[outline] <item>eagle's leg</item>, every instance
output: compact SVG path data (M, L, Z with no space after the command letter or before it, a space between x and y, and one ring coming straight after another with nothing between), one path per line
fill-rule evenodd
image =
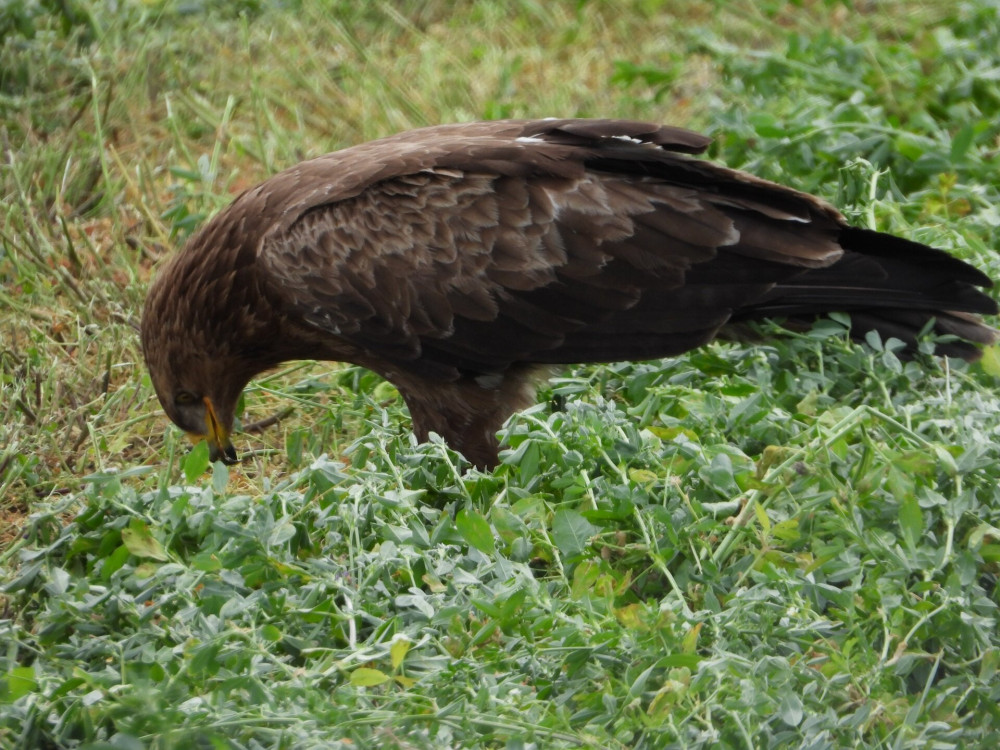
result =
M440 382L428 381L399 388L409 408L414 432L420 442L426 441L431 432L436 432L454 449L462 454L479 469L490 470L499 463L499 444L496 433L513 413L534 403L536 384L547 372L549 368L521 367L505 373L465 377L453 382Z

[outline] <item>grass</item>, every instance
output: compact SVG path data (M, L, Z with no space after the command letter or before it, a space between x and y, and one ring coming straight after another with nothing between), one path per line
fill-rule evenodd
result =
M892 342L849 343L840 319L754 347L718 345L662 362L569 369L504 429L505 461L493 474L479 474L441 444L414 445L402 403L392 388L360 368L295 363L249 387L237 447L251 459L229 470L188 447L160 413L139 355L136 327L145 287L158 262L236 192L296 160L411 126L484 117L567 115L639 117L713 132L713 158L824 195L856 222L947 248L1000 279L997 184L1000 22L991 3L692 2L548 3L216 3L7 4L0 11L0 91L3 199L0 256L0 746L17 748L602 747L986 748L1000 740L1000 545L998 352L971 366L931 357L901 363Z

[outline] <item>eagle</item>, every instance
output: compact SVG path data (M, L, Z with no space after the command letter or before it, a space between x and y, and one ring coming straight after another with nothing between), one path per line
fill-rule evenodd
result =
M847 313L856 338L872 331L901 340L912 354L922 331L939 334L938 353L973 361L998 335L978 315L997 313L997 304L979 288L993 285L985 274L943 251L895 236L849 225L833 206L814 196L698 158L712 139L678 127L619 119L541 119L474 122L420 128L304 161L247 190L200 229L160 270L148 292L141 323L142 349L158 399L169 418L194 440L208 440L212 460L237 461L230 437L239 394L253 377L290 360L304 359L348 362L370 369L396 386L408 407L418 441L435 432L476 466L487 470L499 463L497 432L511 414L533 403L537 385L558 365L652 359L680 354L767 317L804 325L829 312Z

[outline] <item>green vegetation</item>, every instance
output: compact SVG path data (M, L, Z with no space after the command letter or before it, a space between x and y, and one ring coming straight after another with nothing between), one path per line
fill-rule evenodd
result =
M187 445L160 413L141 362L135 330L146 284L159 261L237 191L304 157L422 124L478 118L561 115L637 117L685 125L716 134L713 158L828 197L854 221L949 249L999 279L1000 22L995 2L620 2L320 3L23 1L0 3L0 212L0 748L826 748L974 748L1000 743L1000 396L1000 351L971 366L933 358L900 363L893 341L850 344L840 319L754 347L716 345L669 361L570 369L505 429L505 463L492 475L477 473L440 444L414 446L404 407L391 387L359 368L297 363L258 381L247 392L237 446L249 460L228 470Z

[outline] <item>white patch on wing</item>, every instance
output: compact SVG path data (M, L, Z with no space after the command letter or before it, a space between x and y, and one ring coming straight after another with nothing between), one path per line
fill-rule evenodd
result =
M548 197L551 205L552 217L552 222L558 222L563 209L562 205L558 199L558 194L554 193L550 190L545 190L544 192Z
M630 136L624 135L614 135L609 138L637 144L644 144L645 142L639 139Z
M738 245L741 239L741 232L731 223L724 239L720 241L719 245L728 247Z
M320 307L314 305L312 315L306 315L307 321L316 326L335 335L341 335L340 327L334 323L329 313L325 311Z
M525 143L547 143L544 139L536 137L530 136L523 136L515 138L516 142Z
M456 169L437 167L427 167L419 170L419 173L456 178L461 178L465 176L465 173Z

